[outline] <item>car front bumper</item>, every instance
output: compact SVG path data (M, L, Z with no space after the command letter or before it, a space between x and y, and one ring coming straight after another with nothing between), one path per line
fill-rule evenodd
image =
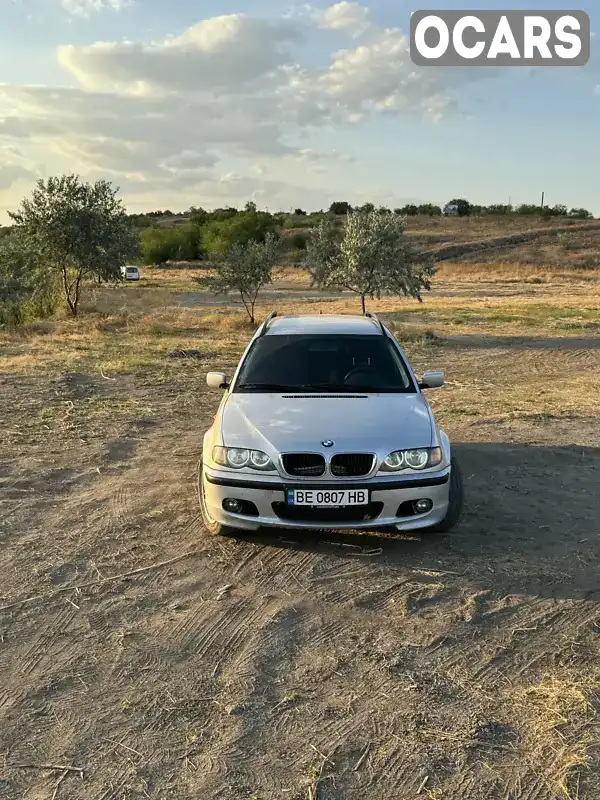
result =
M207 468L203 470L203 489L206 509L210 517L221 524L249 531L265 527L323 530L355 529L359 530L392 527L400 531L412 531L437 525L445 516L449 505L450 466L442 470L420 476L362 479L364 480L311 483L297 480L247 475L234 475L230 472L212 470ZM351 521L345 516L336 521L335 513L328 509L320 518L318 511L304 512L293 511L292 516L299 513L305 519L291 519L285 501L287 488L328 490L337 489L368 489L371 494L370 510L374 518ZM256 510L253 515L230 513L223 508L223 502L227 497L254 504ZM432 509L424 514L407 513L399 507L420 499L430 499L433 504Z

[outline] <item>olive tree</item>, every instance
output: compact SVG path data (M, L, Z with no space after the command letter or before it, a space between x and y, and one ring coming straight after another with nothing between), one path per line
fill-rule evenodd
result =
M67 304L72 314L77 315L82 287L85 279L118 280L122 266L137 253L138 237L127 216L122 202L116 198L117 192L109 182L102 180L92 183L82 183L76 175L65 175L38 181L30 199L23 200L18 212L8 212L14 223L14 230L38 262L53 274L59 277Z
M359 210L348 214L342 231L336 230L331 223L321 222L315 230L307 248L306 265L310 273L313 285L323 288L352 291L361 297L362 313L366 312L365 298L378 299L383 295L410 296L422 302L421 292L431 288L429 279L434 275L436 270L431 262L414 251L405 239L404 219L397 215L368 210Z
M16 233L12 232L0 239L0 326L17 324L33 319L48 316L56 310L60 296L60 288L55 276L42 266L31 251Z
M280 250L280 239L269 231L262 242L251 240L244 244L237 244L230 248L223 256L217 257L214 263L214 275L196 278L196 282L216 294L239 293L251 323L255 324L254 311L258 296L263 287L272 282L272 275L278 259Z

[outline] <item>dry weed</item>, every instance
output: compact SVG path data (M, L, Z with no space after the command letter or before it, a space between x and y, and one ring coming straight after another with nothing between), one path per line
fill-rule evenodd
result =
M522 688L512 694L508 702L514 705L514 717L518 722L523 740L523 756L535 770L542 773L549 792L559 792L568 800L571 796L568 786L572 771L587 766L591 749L600 745L600 731L596 723L595 710L590 699L598 690L600 678L599 674L563 672L559 675L546 675L536 684Z

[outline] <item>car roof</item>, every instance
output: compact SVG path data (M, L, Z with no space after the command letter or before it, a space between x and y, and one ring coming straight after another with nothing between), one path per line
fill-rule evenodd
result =
M382 330L378 321L369 317L354 315L304 315L300 316L293 316L275 317L269 324L263 335L323 334L370 335L382 335Z

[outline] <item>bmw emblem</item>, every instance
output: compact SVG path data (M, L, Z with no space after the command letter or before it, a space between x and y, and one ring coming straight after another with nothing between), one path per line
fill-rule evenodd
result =
M334 441L330 440L325 440L320 443L324 446L324 447L329 448L333 446L334 445Z

